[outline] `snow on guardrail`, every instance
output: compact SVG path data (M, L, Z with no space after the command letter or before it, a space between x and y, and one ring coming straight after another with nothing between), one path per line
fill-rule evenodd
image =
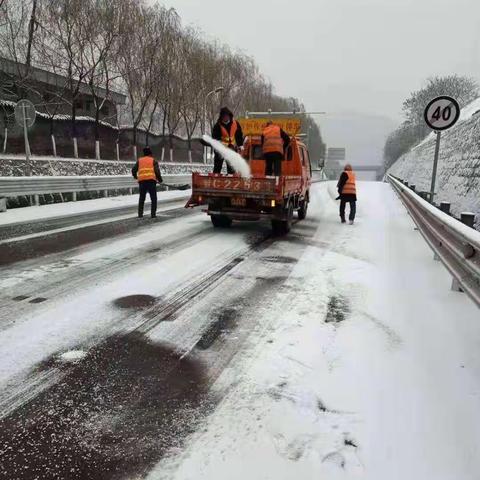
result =
M402 200L421 233L439 258L454 277L453 288L466 292L480 308L480 233L441 211L423 199L394 177L388 174L387 178Z
M101 190L114 190L130 188L135 188L137 184L136 180L130 175L120 175L118 176L41 176L19 177L0 177L0 197L12 197L24 195L33 195L57 193L82 192ZM187 184L191 183L191 175L164 174L163 177L166 185Z

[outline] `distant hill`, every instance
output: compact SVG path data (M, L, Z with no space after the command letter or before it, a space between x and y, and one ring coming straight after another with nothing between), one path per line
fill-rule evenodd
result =
M353 164L362 165L383 164L383 150L386 138L399 124L393 120L387 117L359 113L345 112L346 113L331 114L321 117L319 121L321 128L323 138L328 147L345 147L347 150L347 161Z

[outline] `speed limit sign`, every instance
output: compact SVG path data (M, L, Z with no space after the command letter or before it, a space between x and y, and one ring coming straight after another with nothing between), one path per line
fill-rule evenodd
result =
M424 117L427 124L432 130L441 131L451 128L458 120L460 115L460 107L457 101L453 98L449 96L440 96L429 102L424 113Z

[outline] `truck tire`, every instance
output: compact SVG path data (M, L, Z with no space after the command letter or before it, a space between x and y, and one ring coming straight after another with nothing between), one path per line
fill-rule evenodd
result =
M291 229L293 218L293 206L290 202L286 210L285 216L286 216L285 220L272 220L272 230L275 236L281 236L285 235L289 233Z
M227 228L231 226L232 224L232 219L226 216L222 215L211 215L211 220L214 227L219 228Z
M300 207L298 210L298 216L299 220L301 220L305 219L307 215L308 205L308 197L307 197L301 202L300 203Z

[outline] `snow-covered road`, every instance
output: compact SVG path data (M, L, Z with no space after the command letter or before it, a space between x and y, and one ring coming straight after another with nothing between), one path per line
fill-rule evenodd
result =
M268 479L329 478L474 480L480 468L478 449L480 442L480 314L464 295L449 291L449 276L428 249L388 184L362 183L357 224L353 226L339 224L333 184L315 184L309 216L284 239L270 238L268 225L244 224L225 231L213 230L207 217L199 212L74 250L4 267L0 281L0 478L136 479L148 474L148 479Z

